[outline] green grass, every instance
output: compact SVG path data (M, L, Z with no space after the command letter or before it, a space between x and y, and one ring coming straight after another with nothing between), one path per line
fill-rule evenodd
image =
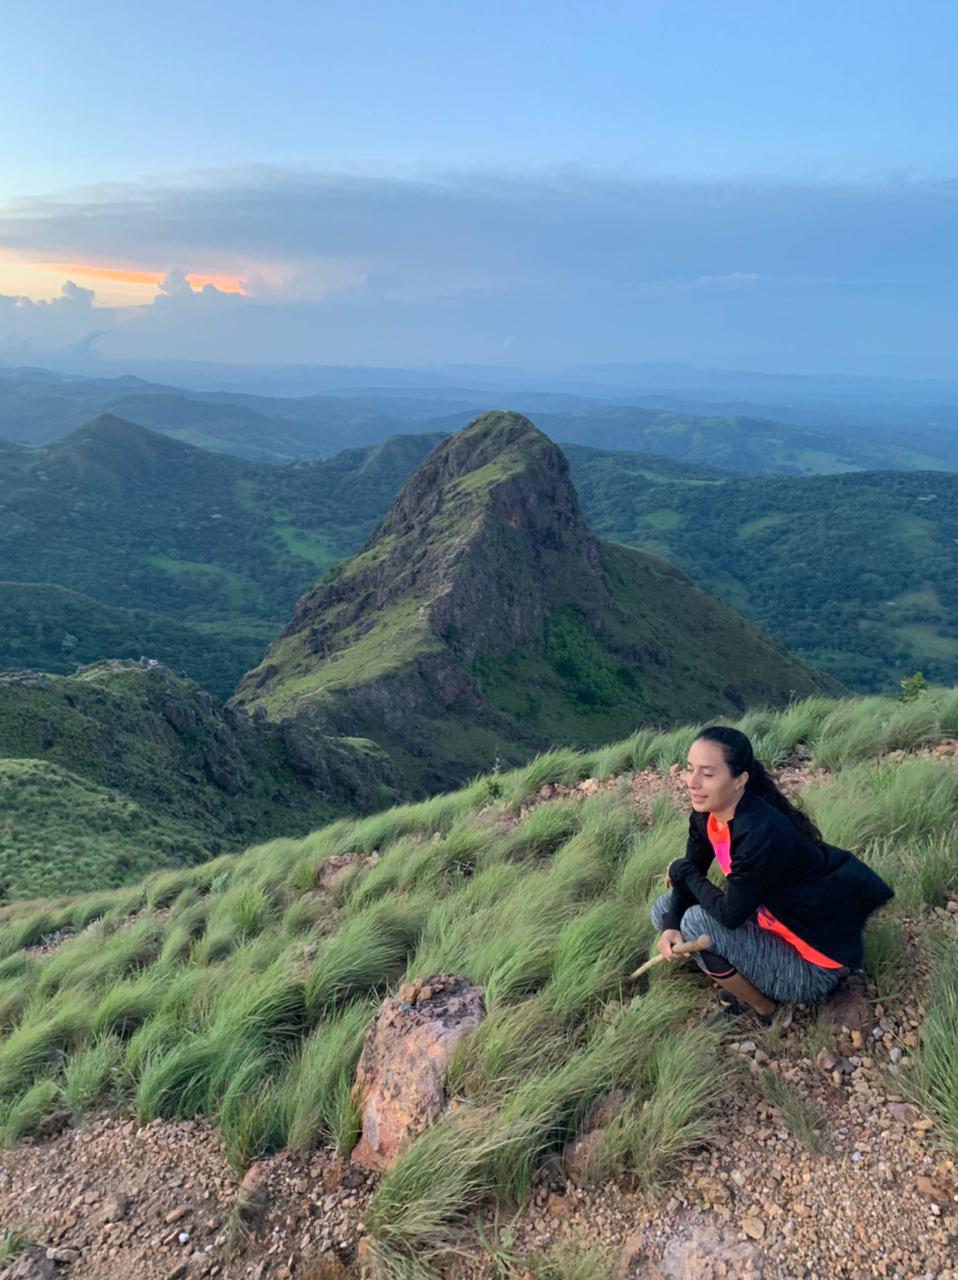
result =
M105 1091L117 1076L123 1056L123 1044L115 1035L103 1035L92 1039L80 1050L69 1057L65 1065L62 1089L63 1098L75 1115L81 1115L94 1107L102 1098Z
M0 1235L0 1262L11 1262L37 1242L28 1228L20 1226L11 1226L4 1229Z
M522 1201L536 1171L578 1133L591 1107L612 1087L626 1091L626 1105L608 1125L595 1159L596 1178L623 1175L656 1192L708 1138L720 1114L714 1040L698 1028L702 992L691 971L655 975L633 1007L626 979L653 942L648 910L669 861L683 850L688 821L661 796L643 819L618 788L538 804L509 826L542 784L593 775L597 756L564 750L494 776L500 793L492 803L483 777L459 791L357 820L340 819L299 840L280 840L199 866L172 869L126 890L0 908L0 1135L13 1142L62 1106L78 1117L102 1105L133 1107L141 1118L208 1116L235 1168L273 1150L335 1144L345 1155L356 1141L359 1115L350 1089L362 1039L381 997L402 980L455 972L484 987L485 1019L458 1044L445 1083L457 1106L413 1144L379 1183L367 1217L373 1250L389 1275L441 1275L457 1238L484 1206ZM958 880L958 768L916 756L875 760L847 702L825 736L833 745L840 731L852 756L809 799L827 839L854 847L896 886L897 898L865 932L866 967L886 1000L898 993L905 960L901 916L941 902ZM958 956L948 946L932 955L935 987L913 1084L958 1142L953 1100L958 1094ZM745 727L786 754L800 741L812 748L837 707L815 700L775 713L753 712ZM694 730L655 734L650 730L605 749L607 771L656 757L667 768ZM333 895L314 887L322 858L342 852L379 853ZM803 1114L783 1082L765 1081L767 1096L800 1141L813 1145L816 1119ZM933 691L926 706L954 715L955 695ZM62 928L75 929L49 954L30 950ZM861 704L862 725L877 723L870 700ZM915 727L889 703L884 718Z
M19 1097L9 1103L4 1110L2 1125L0 1125L0 1141L4 1147L12 1147L22 1138L34 1134L42 1123L58 1109L61 1101L61 1087L54 1079L47 1077L36 1081Z
M823 1111L817 1104L805 1097L799 1089L776 1072L764 1069L761 1074L761 1085L766 1098L777 1110L788 1130L799 1143L815 1153L821 1150L824 1140L825 1117Z
M301 1046L278 1090L278 1102L284 1113L283 1128L287 1145L294 1151L309 1148L324 1140L334 1142L344 1155L348 1154L357 1137L356 1117L350 1094L356 1065L366 1030L375 1013L375 1004L357 1003L345 1007L335 1016L326 1020Z
M928 1004L928 1012L921 1031L921 1045L917 1073L911 1082L920 1100L937 1118L943 1133L952 1148L958 1147L958 942L952 937L938 936L932 942L933 975Z

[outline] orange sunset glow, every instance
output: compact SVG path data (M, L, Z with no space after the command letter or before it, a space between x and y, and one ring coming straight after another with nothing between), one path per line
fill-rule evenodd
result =
M138 285L160 286L166 272L151 270L139 270L123 267L111 267L93 264L42 264L45 270L63 274L70 278L79 277L107 282ZM189 272L185 278L194 290L200 289L207 284L211 284L221 292L243 295L242 276Z

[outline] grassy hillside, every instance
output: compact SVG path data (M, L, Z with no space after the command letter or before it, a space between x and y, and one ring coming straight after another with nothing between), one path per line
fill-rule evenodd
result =
M0 560L7 581L60 586L111 608L135 611L135 616L99 612L77 599L55 601L40 591L25 601L10 587L0 623L0 658L7 667L64 667L72 640L60 654L57 647L72 635L79 658L154 655L225 695L262 650L266 632L276 632L298 596L322 572L362 543L408 473L436 441L428 436L388 441L326 461L282 467L259 465L193 448L112 418L103 418L44 450L6 447L0 483ZM23 603L31 610L19 629L12 624L11 611ZM56 604L71 614L59 631L49 611ZM181 625L175 627L143 619L142 614L160 615Z
M949 473L877 472L825 477L719 477L702 468L669 473L653 458L569 449L571 473L589 523L600 535L664 555L699 583L774 635L784 646L851 687L862 691L887 689L918 668L931 679L947 683L958 681L958 476Z
M223 710L207 693L154 664L101 663L69 677L0 677L0 888L10 898L124 884L157 867L195 863L222 849L233 849L274 834L297 834L338 813L362 811L397 794L388 787L392 770L371 744L328 739L318 732L304 740Z
M463 790L256 848L197 867L173 870L119 892L6 907L0 914L0 1132L14 1143L64 1104L75 1118L106 1101L143 1118L210 1116L238 1167L265 1152L333 1143L348 1153L358 1133L350 1086L363 1035L382 995L402 980L451 971L483 985L487 1018L459 1047L446 1084L460 1104L423 1135L380 1181L365 1219L375 1256L389 1276L442 1274L446 1248L481 1203L526 1196L534 1172L574 1134L593 1101L613 1086L627 1090L626 1106L595 1152L595 1175L626 1174L654 1186L722 1121L713 1104L724 1077L715 1070L716 1043L700 1028L701 989L688 970L656 979L633 1006L622 982L652 944L649 899L660 890L663 868L684 846L686 818L661 802L646 821L628 801L628 785L533 804L541 787L681 762L694 730L644 734L594 753L552 752L511 773L481 777ZM753 712L741 723L766 761L781 761L802 742L831 774L806 799L827 838L858 850L897 888L895 903L868 930L867 963L886 991L903 959L900 921L958 884L958 772L953 764L907 754L958 729L958 691L943 691L906 705L878 699L800 702L779 713ZM899 1088L921 1091L951 1139L958 1139L958 1116L952 1084L958 1064L955 943L928 952L939 994ZM331 854L381 852L331 893L316 889L318 867Z
M373 738L395 760L414 790L429 793L490 765L497 756L514 763L552 741L588 746L646 723L739 711L749 705L835 689L658 558L596 541L582 519L562 452L520 414L485 413L466 429L444 440L407 480L385 519L360 553L344 562L301 599L288 627L237 689L236 704L278 720L319 715L344 733Z

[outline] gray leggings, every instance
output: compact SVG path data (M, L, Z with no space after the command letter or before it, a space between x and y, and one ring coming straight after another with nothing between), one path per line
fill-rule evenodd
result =
M706 933L711 941L710 955L722 957L756 988L777 1002L815 1004L827 998L847 971L825 969L803 959L797 951L780 937L759 926L753 917L734 930L724 927L697 904L686 910L678 927L685 941L691 941ZM651 910L652 925L659 931L663 930L671 902L671 890L656 898ZM696 961L707 974L710 969L699 955L694 955Z

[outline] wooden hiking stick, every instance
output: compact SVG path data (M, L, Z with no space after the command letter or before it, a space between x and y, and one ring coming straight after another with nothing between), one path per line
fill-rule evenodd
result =
M703 934L693 941L677 943L673 948L673 953L684 956L710 949L711 941L708 935ZM629 977L630 981L639 977L656 965L667 959L663 954L657 954L642 965Z

